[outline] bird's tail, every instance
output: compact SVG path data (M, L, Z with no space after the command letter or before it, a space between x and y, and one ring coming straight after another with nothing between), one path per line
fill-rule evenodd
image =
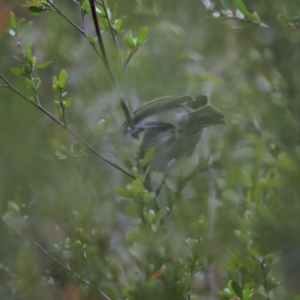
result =
M192 121L193 125L202 128L215 125L222 124L226 124L225 120L225 116L219 111L217 109L210 105L205 105L207 106L201 107L191 112L190 113L190 120Z

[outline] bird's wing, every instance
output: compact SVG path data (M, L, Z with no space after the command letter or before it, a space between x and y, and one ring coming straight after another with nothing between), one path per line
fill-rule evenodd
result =
M142 119L150 115L159 110L174 107L180 104L182 104L188 101L190 101L193 99L189 96L183 96L179 97L167 96L166 97L158 98L148 102L139 107L134 113L134 122L136 123L140 121Z

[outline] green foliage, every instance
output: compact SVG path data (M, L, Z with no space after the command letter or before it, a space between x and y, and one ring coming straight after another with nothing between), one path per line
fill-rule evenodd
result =
M7 35L1 31L0 110L1 141L0 172L0 232L2 239L0 268L3 275L0 285L0 298L7 299L182 299L299 300L300 252L299 224L300 204L299 142L300 86L298 82L299 44L299 4L295 1L276 1L270 5L258 0L210 1L175 2L139 1L134 2L73 0L74 2L34 0L23 4L12 2L6 12ZM227 124L204 132L199 145L191 158L183 161L171 169L159 197L155 192L165 178L163 174L151 173L147 167L158 149L150 148L141 158L140 147L143 136L132 141L132 148L127 148L120 132L126 113L124 105L133 110L144 102L167 95L189 95L193 97L202 93L225 115ZM93 4L96 9L100 33L91 25Z

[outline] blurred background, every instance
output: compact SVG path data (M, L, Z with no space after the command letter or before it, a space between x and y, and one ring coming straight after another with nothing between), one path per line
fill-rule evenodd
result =
M245 292L248 287L254 299L300 299L299 283L300 275L300 197L300 120L300 86L299 82L300 48L300 32L297 25L290 26L280 15L289 16L292 24L298 24L296 16L300 16L300 5L298 1L243 1L248 10L259 14L260 18L269 28L243 21L213 17L200 0L182 1L155 1L134 0L130 1L107 1L112 12L117 5L117 18L122 17L124 30L118 34L119 46L124 54L128 48L124 40L130 30L135 37L144 25L149 29L148 41L135 53L126 70L123 78L116 49L109 33L104 33L109 60L131 110L152 99L167 95L207 95L210 102L226 116L227 125L207 129L193 156L172 172L159 200L163 207L174 207L174 212L167 221L165 231L154 238L155 243L141 249L127 239L126 234L136 226L136 220L128 216L126 207L130 202L115 193L114 186L125 186L132 181L97 157L63 158L56 152L65 153L62 144L68 151L73 143L75 150L89 152L59 126L8 89L0 87L0 232L1 236L0 259L0 292L3 299L76 299L105 299L93 288L80 284L73 273L69 273L55 263L36 246L35 241L65 264L115 299L184 299L176 294L149 296L157 286L147 285L147 261L152 254L162 251L160 265L167 264L169 254L183 265L173 272L178 275L193 251L187 240L203 237L199 252L199 268L193 277L191 299L227 299L224 290L231 279L237 281ZM13 11L18 19L32 20L33 52L39 63L52 60L49 66L36 72L42 82L39 91L41 104L53 113L52 77L65 68L68 73L67 92L74 100L66 115L67 124L101 153L122 166L126 166L119 129L125 119L119 105L118 93L112 85L100 59L85 38L58 14L47 11L36 17L31 16L23 1L0 1L0 72L25 95L32 96L23 79L12 74L10 68L23 66L14 56L21 56L15 39L8 33L10 27L9 12ZM81 22L80 5L70 0L54 2L64 14L80 26ZM196 172L188 181L184 181L196 165L207 166L214 161L218 161L218 165L206 172ZM92 20L88 14L85 18L85 30L88 35L95 36ZM215 11L222 11L222 1L215 1ZM96 124L103 119L108 124L105 130ZM237 1L228 4L234 12ZM135 296L126 294L126 290L136 291Z

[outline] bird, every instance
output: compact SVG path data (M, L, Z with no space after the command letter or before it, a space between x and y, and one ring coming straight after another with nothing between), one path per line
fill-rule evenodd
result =
M207 127L220 124L226 124L224 115L212 105L208 104L208 98L204 95L199 95L194 99L189 96L183 96L177 97L171 96L167 96L156 99L143 104L134 111L132 118L134 126L133 128L129 126L127 120L122 124L121 131L129 147L135 138L141 138L141 153L146 153L149 149L154 148L154 154L149 164L149 170L155 172L168 172L179 161L184 157L190 157L193 153L200 139L204 128Z

